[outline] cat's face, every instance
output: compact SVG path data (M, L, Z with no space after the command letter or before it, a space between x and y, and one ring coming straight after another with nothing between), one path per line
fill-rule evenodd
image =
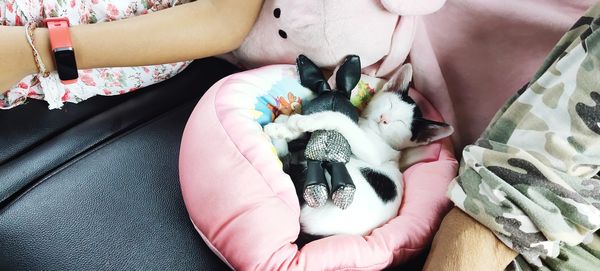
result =
M397 70L387 83L383 86L383 90L376 94L371 100L363 112L362 116L367 122L368 126L392 147L397 150L413 146L423 145L451 135L453 132L453 127L447 124L426 119L422 117L422 113L414 101L408 94L409 85L412 78L412 64L405 64Z
M377 133L391 146L396 149L401 149L413 145L411 141L413 134L411 130L415 116L415 111L416 105L412 103L403 100L401 96L397 93L389 91L381 91L374 96L363 111L362 116L367 122L370 128Z
M374 131L392 147L397 150L409 147L428 144L434 141L447 137L453 133L453 127L445 123L433 121L422 117L422 113L413 99L408 96L407 90L399 92L388 90L386 91L381 91L374 96L365 109L362 116L366 120L369 127Z

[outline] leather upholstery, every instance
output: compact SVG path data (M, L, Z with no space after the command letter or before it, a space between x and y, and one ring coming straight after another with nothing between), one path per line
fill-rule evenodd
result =
M220 60L208 59L197 61L175 78L130 94L113 97L96 97L77 105L68 104L61 110L48 111L45 103L37 101L0 113L0 270L228 270L227 266L207 247L190 223L180 192L177 166L181 136L185 123L200 96L219 79L235 71L234 67ZM418 270L425 259L421 258L401 270Z
M236 70L220 60L210 59L195 62L180 75L168 81L128 95L94 98L77 105L68 105L62 110L48 111L44 102L33 101L12 110L0 112L0 198L0 270L226 270L227 266L208 249L191 224L183 204L179 187L177 166L180 140L186 120L198 99L215 81Z

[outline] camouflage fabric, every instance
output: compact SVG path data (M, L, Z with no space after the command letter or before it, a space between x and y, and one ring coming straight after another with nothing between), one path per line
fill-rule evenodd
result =
M600 237L597 231L600 227L600 179L597 175L600 168L600 3L590 9L560 41L533 79L525 86L503 107L477 142L465 148L459 176L451 183L448 194L457 206L492 230L500 240L521 254L506 270L600 270Z

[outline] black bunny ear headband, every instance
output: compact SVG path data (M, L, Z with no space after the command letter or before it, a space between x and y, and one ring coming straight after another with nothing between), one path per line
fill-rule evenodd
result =
M297 67L300 78L301 84L318 94L332 90L326 79L318 66L312 62L309 58L304 55L300 55L297 59ZM361 67L360 58L355 55L350 55L345 58L343 65L341 65L336 74L336 84L337 91L341 91L348 97L350 97L351 92L358 83L361 76Z

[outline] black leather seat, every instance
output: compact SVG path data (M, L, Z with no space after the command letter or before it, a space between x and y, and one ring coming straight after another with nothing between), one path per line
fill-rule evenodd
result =
M96 97L77 105L67 104L63 110L48 111L45 102L33 101L11 110L0 112L0 270L228 270L227 266L206 246L189 221L180 192L178 177L178 155L181 136L188 116L201 96L213 83L238 69L220 60L206 59L197 61L175 78L130 94L114 97ZM418 270L424 261L422 257L401 270Z

